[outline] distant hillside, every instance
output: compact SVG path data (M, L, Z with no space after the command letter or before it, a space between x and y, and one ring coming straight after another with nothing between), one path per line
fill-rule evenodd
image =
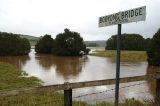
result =
M20 35L21 38L27 38L28 40L39 39L39 37L32 36L28 35Z
M96 41L85 41L86 46L89 47L105 47L106 45L106 41L104 40L100 40Z
M20 35L21 38L25 38L28 39L31 45L31 46L35 46L35 45L39 39L41 37L37 37L28 35Z

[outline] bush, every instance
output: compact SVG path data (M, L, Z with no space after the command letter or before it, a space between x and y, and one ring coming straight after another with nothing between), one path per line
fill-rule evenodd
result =
M137 34L122 34L121 37L121 50L144 50L147 48L147 44L146 46L148 40L145 40L141 35ZM115 50L117 46L117 35L113 35L112 37L107 40L106 45L106 50Z
M148 62L149 65L160 66L160 28L154 35L151 41L149 49L147 50Z
M25 38L20 38L18 34L7 33L5 32L0 32L0 54L1 56L12 55L27 55L30 51L30 45L29 41Z
M68 29L66 29L65 28L64 33L61 33L56 36L55 40L54 41L51 37L51 35L46 35L40 39L38 43L36 44L35 49L37 53L46 53L62 56L77 56L82 55L79 53L83 53L82 52L87 54L89 51L90 50L86 49L86 45L84 44L83 39L80 35L80 34L76 32L72 32Z
M52 37L51 39L51 35L47 35L47 34L41 38L35 46L35 51L38 53L51 53L54 43L54 41Z
M86 47L83 41L83 38L81 38L79 33L75 32L71 32L69 29L65 29L64 32L65 33L61 33L56 36L55 43L55 48L53 50L53 54L57 55L66 56L76 56L80 55L80 54L81 51L85 51L86 49Z

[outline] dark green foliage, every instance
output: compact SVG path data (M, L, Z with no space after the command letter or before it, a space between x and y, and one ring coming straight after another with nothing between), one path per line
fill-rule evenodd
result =
M85 51L84 50L85 54L87 54L88 55L90 51L89 47L88 49L87 47Z
M121 50L145 50L147 47L147 42L141 35L137 34L122 34L121 37ZM106 44L107 46L106 45L106 50L115 50L117 46L116 42L117 44L117 35L113 35L112 37L107 40Z
M35 49L37 53L50 53L55 55L66 56L77 56L81 55L80 52L83 51L84 53L88 53L90 51L88 50L87 50L82 38L81 38L79 33L75 32L71 32L69 29L65 29L64 32L65 33L61 33L56 36L55 40L54 41L51 37L51 35L46 35L40 39L38 43L36 44Z
M160 66L160 28L154 35L150 43L150 46L148 50L147 49L148 60L147 58L149 65Z
M0 54L1 56L10 55L25 55L29 53L30 51L30 45L29 41L25 38L21 38L20 39L19 34L15 34L3 32L0 32Z
M51 39L51 35L47 35L47 34L41 38L35 46L35 51L38 53L51 53L51 51L54 45L54 41L52 37Z
M55 41L55 45L56 45L53 50L53 54L57 55L66 56L76 56L80 55L81 50L82 51L86 51L86 47L83 41L83 38L81 38L79 33L75 32L71 32L69 29L65 29L64 32L65 33L61 33L57 35Z

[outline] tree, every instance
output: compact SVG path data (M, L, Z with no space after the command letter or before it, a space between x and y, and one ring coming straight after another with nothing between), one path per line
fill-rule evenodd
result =
M137 34L122 34L121 37L121 50L145 50L146 48L146 42L145 40L141 35ZM112 37L107 40L106 45L106 50L115 50L117 46L116 42L117 44L117 35L113 35Z
M39 40L35 46L35 51L38 53L51 53L54 45L54 41L52 37L51 39L51 35L46 35L48 34L45 35Z
M112 35L114 36L110 36L112 37L107 40L105 49L108 50L115 50L116 48L116 41L117 35Z
M55 45L53 49L52 48L52 53L56 55L67 56L76 56L80 55L81 50L82 51L85 52L86 50L86 46L83 41L83 39L80 35L79 33L70 31L69 29L65 29L64 32L65 33L61 33L56 36L55 41Z
M10 55L27 55L30 51L30 44L28 40L24 38L20 38L19 34L15 34L3 32L0 32L0 54L1 56Z
M148 50L147 49L148 63L149 65L160 66L160 30L159 28L157 32L156 32L151 40L150 46Z
M24 51L24 54L28 54L30 52L31 46L29 40L25 38L21 38L20 44L21 43L20 47L20 51Z

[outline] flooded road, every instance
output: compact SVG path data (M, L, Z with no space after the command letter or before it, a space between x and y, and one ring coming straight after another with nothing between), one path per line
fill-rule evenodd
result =
M7 62L15 65L19 68L26 72L31 76L35 76L42 80L43 81L43 85L46 85L61 84L65 82L76 82L89 81L107 79L115 78L116 67L116 63L112 61L112 60L108 58L91 56L75 57L63 57L50 55L38 54L40 55L35 54L34 50L32 49L29 55L30 56L14 56L0 57L0 61ZM148 98L152 98L152 95L149 83L146 81L139 81L141 82L136 82L121 84L120 87L125 86L141 83L143 84L139 85L122 89L120 91L121 98L131 98L133 97L139 99ZM80 95L87 94L95 92L100 92L104 91L109 90L111 91L108 92L100 93L96 95L96 98L100 98L100 101L106 100L110 101L114 99L114 90L110 90L110 89L114 89L114 85L109 85L111 86L104 86L85 88L81 89L77 89L73 91L73 97L79 96ZM147 72L148 67L147 66L147 62L143 62L131 63L124 62L126 63L121 63L121 68L120 77L123 77L136 76L144 75L149 72ZM85 97L79 98L83 101L85 101L89 102L90 97L86 96L86 100ZM147 94L145 94L139 95L139 93L137 93L137 89L139 91L147 91Z

